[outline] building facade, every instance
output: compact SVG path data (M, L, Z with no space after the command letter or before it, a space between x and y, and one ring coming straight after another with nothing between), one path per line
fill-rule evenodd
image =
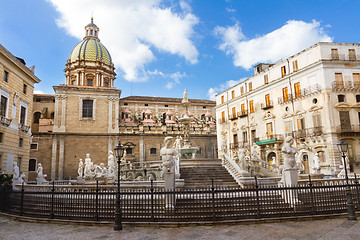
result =
M321 172L327 175L334 175L340 171L342 163L340 155L336 145L342 137L349 144L348 159L351 171L359 172L360 154L360 44L350 43L326 43L320 42L286 59L281 60L274 64L260 64L254 67L255 74L242 82L224 91L216 96L216 111L218 147L221 151L234 157L239 148L245 147L251 153L251 146L255 144L260 146L262 159L279 166L282 164L281 147L286 136L293 136L296 141L296 146L299 150L297 157L303 166L302 173L313 173L314 160L317 155L320 159Z
M13 171L13 163L16 162L20 168L20 172L27 172L29 165L30 146L31 136L30 126L32 122L32 117L33 95L34 84L41 81L34 75L33 68L29 68L25 65L25 61L12 55L12 54L0 44L0 95L1 99L0 114L0 172L9 173Z
M175 137L183 133L178 121L186 109L181 106L181 98L168 98L135 96L120 98L121 90L114 88L115 73L110 54L98 38L99 28L92 22L85 27L85 37L72 51L66 64L65 73L66 80L64 85L54 86L55 95L35 95L33 112L34 120L32 125L33 133L33 141L31 147L31 162L42 163L44 170L51 180L76 178L79 160L85 158L85 154L90 153L92 161L96 164L104 163L107 165L108 152L113 150L119 139L126 149L126 160L134 166L142 166L148 161L160 161L159 153L165 136L170 135ZM216 151L217 149L215 123L212 117L215 113L215 101L191 99L191 114L195 118L190 132L192 141L195 146L201 146L196 157L207 158L213 158L217 156ZM35 172L29 174L34 180Z

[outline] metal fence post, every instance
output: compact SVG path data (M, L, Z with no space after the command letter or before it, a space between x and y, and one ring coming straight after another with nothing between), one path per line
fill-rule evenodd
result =
M151 221L153 222L155 221L154 216L154 192L153 183L153 179L151 179L151 189L150 187L151 195Z
M23 214L23 210L24 200L24 182L22 183L21 194L21 201L20 205L21 203L20 208L20 216L24 215Z
M256 193L257 209L257 218L259 218L260 220L261 216L260 209L259 192L259 188L257 180L257 178L255 175L254 179L255 177L255 187Z
M357 198L357 209L359 212L360 208L360 203L359 188L359 183L357 178L356 173L354 173L355 179L356 188Z
M96 204L95 208L96 206L95 211L95 220L97 221L99 220L98 211L98 195L99 189L98 180L96 180L96 199L95 204Z
M54 217L54 194L55 190L54 185L54 181L52 182L51 197L51 209L50 218L53 219Z
M311 214L314 215L315 213L314 203L313 190L312 185L313 185L311 181L311 177L309 174L308 178L309 176L309 187L310 191L311 207Z
M212 185L211 190L212 188L212 213L213 211L212 216L214 222L216 218L215 209L215 191L214 184L214 180L215 179L211 178Z

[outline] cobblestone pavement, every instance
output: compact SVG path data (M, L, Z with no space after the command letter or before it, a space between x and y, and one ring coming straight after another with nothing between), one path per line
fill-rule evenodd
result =
M208 240L217 239L312 239L340 239L344 240L349 239L360 239L360 221L349 221L345 218L340 218L321 220L297 221L287 221L275 223L267 223L255 224L200 226L176 227L139 227L124 225L123 230L115 232L111 226L86 226L71 224L39 223L34 223L17 221L6 217L0 216L0 239L9 239L11 240L24 239L28 240L33 239L39 240L44 239L48 240L55 239L82 239L86 240L95 239L99 239L103 240L110 239L121 239L134 240L139 239L143 240L162 239L204 239Z

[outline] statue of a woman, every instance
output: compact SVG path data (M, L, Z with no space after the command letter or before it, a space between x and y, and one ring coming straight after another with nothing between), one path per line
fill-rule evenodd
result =
M293 137L291 136L289 136L285 138L285 142L283 147L282 148L282 152L284 155L284 169L294 169L296 166L296 162L295 155L298 151L296 148L291 146L294 142Z
M82 178L84 174L83 175L84 169L84 164L81 158L79 161L78 172L79 179L80 178Z

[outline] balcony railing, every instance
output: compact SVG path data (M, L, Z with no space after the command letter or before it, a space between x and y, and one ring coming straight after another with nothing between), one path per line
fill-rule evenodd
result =
M275 139L279 141L283 141L284 139L284 135L280 134L267 134L267 135L256 139L259 141L270 140Z
M261 109L265 110L273 107L273 104L271 100L270 102L266 103L261 103Z
M241 118L246 117L248 114L248 110L246 110L241 112L240 111L239 116Z
M24 132L28 132L30 128L31 127L21 123L19 126L19 130L23 131Z
M339 133L359 133L360 131L360 125L340 125L342 126L337 126L336 128L336 132Z
M333 60L338 60L349 61L353 61L360 60L360 55L356 55L344 54L330 54L328 58L328 59Z
M230 149L237 149L239 147L239 143L230 143Z
M234 113L236 114L231 114L229 117L230 120L234 120L238 118L238 114L240 113Z
M3 116L2 115L0 120L1 124L6 125L4 126L9 126L11 123L12 119L9 119Z
M360 90L360 84L358 83L353 83L352 81L338 82L334 81L332 84L332 89L335 90L339 91L348 90Z
M220 124L225 123L228 121L226 120L228 119L224 118L225 119L219 118L218 121Z
M289 102L293 100L293 95L292 94L288 94L287 98L281 97L278 98L278 102L279 104L283 104Z

